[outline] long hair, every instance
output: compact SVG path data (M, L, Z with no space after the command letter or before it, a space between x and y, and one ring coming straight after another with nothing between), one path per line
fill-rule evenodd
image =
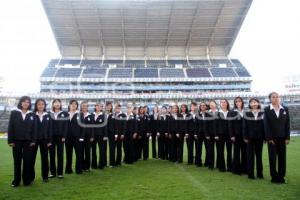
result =
M248 106L250 110L252 109L250 104L252 101L256 101L258 103L258 107L259 111L261 108L261 104L258 98L251 98L249 101L249 105Z
M238 109L236 103L235 104L236 100L240 99L238 100L241 100L242 104L242 109L244 109L244 101L242 97L236 97L234 100L234 109Z
M227 106L226 108L228 112L230 109L230 105L228 100L224 98L224 99L219 100L222 101L224 100L226 102Z
M43 102L44 104L44 108L43 112L46 112L46 103L45 99L41 98L40 98L36 100L35 103L34 108L34 112L37 112L38 110L37 106L38 102Z
M185 111L186 109L185 113L188 113L189 112L188 107L186 104L182 104L181 106L180 113L182 113L182 107L185 107Z
M79 105L77 100L73 99L69 101L68 110L69 112L70 110L70 105L74 103L75 101L77 108L77 110Z
M28 110L31 110L32 105L31 100L32 99L28 96L22 96L19 101L17 107L18 109L22 109L22 103L26 101L29 101L29 105Z

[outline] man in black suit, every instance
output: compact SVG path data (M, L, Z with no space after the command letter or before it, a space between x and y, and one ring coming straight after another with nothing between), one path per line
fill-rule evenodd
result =
M286 173L286 146L290 141L290 121L288 108L280 105L280 99L278 93L273 92L269 94L269 99L271 103L270 106L267 106L264 111L264 123L266 138L268 142L269 161L270 169L270 173L272 178L271 183L285 183L284 177ZM278 163L278 171L276 168L276 160Z

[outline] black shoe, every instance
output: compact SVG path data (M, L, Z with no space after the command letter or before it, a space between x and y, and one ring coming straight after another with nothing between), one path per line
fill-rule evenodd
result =
M277 183L284 184L286 183L284 178L281 178L277 181L279 182Z
M49 180L47 179L43 179L44 184L45 183L49 182Z
M272 178L271 181L271 183L279 183L279 180L275 178Z
M29 186L33 183L31 182L24 182L23 185L25 186Z
M264 176L262 175L257 175L257 178L262 179L264 179Z
M20 185L20 183L16 183L14 180L11 184L11 187L19 187Z
M51 174L47 177L49 178L53 178L57 176Z

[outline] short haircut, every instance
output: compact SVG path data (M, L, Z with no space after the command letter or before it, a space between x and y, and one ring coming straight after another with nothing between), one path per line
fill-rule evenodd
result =
M37 112L38 110L37 106L38 102L43 102L45 106L43 111L46 112L46 103L45 99L41 98L38 98L35 102L34 108L34 112Z
M17 107L18 109L22 109L22 103L26 101L29 101L29 105L28 110L31 110L32 105L31 100L32 99L28 96L22 96L19 101Z
M276 94L279 95L277 92L274 91L272 92L268 95L269 101L271 99L272 95Z
M79 105L77 100L73 99L69 101L68 111L69 110L70 112L70 105L74 103L76 103L77 108L77 110Z

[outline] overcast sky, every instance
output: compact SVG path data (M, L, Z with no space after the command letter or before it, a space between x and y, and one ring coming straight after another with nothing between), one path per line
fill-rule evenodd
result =
M300 18L300 0L254 0L252 5L232 50L230 57L239 59L247 68L253 77L253 82L252 87L253 91L266 92L276 90L280 92L284 90L283 83L283 78L288 75L299 74L300 40L300 28L299 24ZM16 0L6 0L1 3L0 12L0 75L5 79L4 90L25 93L39 92L39 76L51 58L60 57L53 34L42 6L40 0L28 0L24 1Z

